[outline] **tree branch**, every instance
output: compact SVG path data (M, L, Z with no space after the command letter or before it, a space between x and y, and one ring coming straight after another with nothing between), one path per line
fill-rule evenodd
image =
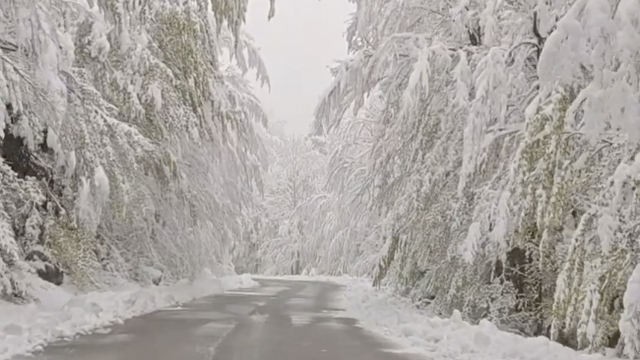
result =
M13 52L18 50L18 46L15 44L6 40L2 39L0 39L0 49L4 51Z

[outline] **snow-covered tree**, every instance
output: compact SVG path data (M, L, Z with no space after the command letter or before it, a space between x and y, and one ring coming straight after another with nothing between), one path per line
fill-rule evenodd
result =
M489 318L503 327L531 335L545 335L577 348L594 350L616 346L630 356L637 354L638 328L636 321L633 272L637 264L637 176L638 130L640 6L631 0L495 1L353 0L357 7L346 34L351 54L334 69L334 81L316 109L315 133L336 141L326 183L340 184L327 194L326 204L345 204L319 210L316 217L331 234L320 238L326 248L342 233L341 253L350 265L339 267L340 256L322 272L366 270L378 283L386 281L416 299L431 299L435 308L447 314L458 308L469 319Z
M265 154L256 129L266 124L266 115L243 75L256 69L259 79L268 82L263 64L250 37L242 29L247 1L227 0L152 1L92 0L73 1L39 0L0 1L0 27L4 44L0 53L0 124L2 128L0 172L0 242L2 295L13 300L27 299L22 282L23 274L34 273L56 284L69 280L80 286L97 286L123 280L140 280L146 268L161 270L165 279L190 277L208 267L219 272L232 270L230 248L240 239L242 211L252 207L259 189L261 162Z
M268 168L263 176L264 186L264 197L260 207L260 212L252 229L258 237L255 241L255 248L259 271L271 274L299 274L304 271L309 271L311 266L317 262L318 257L327 256L311 246L316 232L314 226L314 217L318 203L322 200L321 187L324 172L325 156L315 148L311 139L286 134L278 123L265 134L265 142L268 152Z

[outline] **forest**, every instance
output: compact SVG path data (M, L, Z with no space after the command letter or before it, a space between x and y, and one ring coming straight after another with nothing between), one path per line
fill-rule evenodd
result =
M528 336L545 336L576 349L598 352L608 348L629 359L640 355L639 177L640 173L640 3L634 0L351 0L356 8L345 32L350 54L332 67L333 80L316 107L314 123L307 137L288 136L277 121L270 121L246 78L252 73L267 87L269 79L255 42L243 28L246 0L136 0L0 0L0 96L5 107L0 113L0 175L0 287L3 301L31 302L30 285L36 276L51 283L93 289L128 281L158 283L193 277L205 266L217 273L308 274L347 275L370 278L373 286L386 286L446 317L458 309L470 323L486 318L502 329ZM268 17L278 16L273 0Z

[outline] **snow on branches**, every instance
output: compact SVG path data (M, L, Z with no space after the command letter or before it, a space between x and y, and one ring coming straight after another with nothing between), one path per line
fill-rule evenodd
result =
M325 203L348 200L349 206L319 210L328 225L341 221L323 241L329 243L345 232L341 254L351 254L351 273L363 268L378 281L388 281L415 298L429 298L444 312L459 309L471 319L489 317L503 327L532 335L546 335L573 347L595 350L613 346L629 355L636 354L638 334L632 296L634 278L629 279L637 264L637 174L635 160L638 150L640 31L638 2L629 0L523 1L400 1L360 0L346 34L351 56L334 67L334 80L316 109L315 132L335 141L336 154L346 148L351 158L334 156L328 164L327 184L336 184Z
M260 160L265 154L256 130L266 123L266 115L242 75L250 69L257 69L261 80L268 83L265 67L250 39L241 30L247 5L245 0L135 1L0 1L0 28L3 34L0 56L0 124L3 130L0 187L0 231L8 232L0 245L0 293L5 298L29 298L21 290L19 272L35 272L45 280L58 284L70 280L78 286L101 286L112 281L136 280L138 269L155 268L167 280L193 276L205 267L222 271L231 268L229 252L242 230L238 221L246 207L252 207L260 185ZM232 47L234 58L223 66L221 58L226 48Z

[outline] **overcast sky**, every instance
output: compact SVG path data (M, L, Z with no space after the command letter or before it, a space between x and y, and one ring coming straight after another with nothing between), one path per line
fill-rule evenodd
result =
M347 0L276 0L276 16L267 22L269 0L250 0L247 18L247 30L255 39L260 49L271 79L271 92L267 88L255 90L263 102L272 120L286 122L287 132L306 135L313 117L313 113L319 97L330 83L331 79L328 68L334 61L345 57L347 45L344 36L347 21L352 8Z

